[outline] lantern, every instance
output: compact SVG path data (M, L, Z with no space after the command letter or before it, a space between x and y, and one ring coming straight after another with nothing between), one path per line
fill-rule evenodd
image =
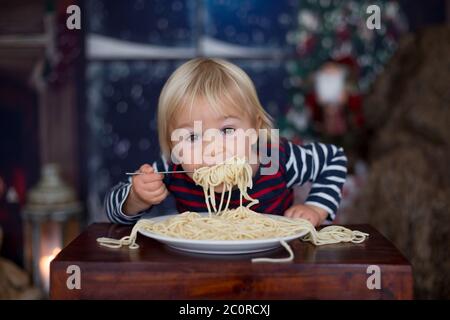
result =
M79 229L79 218L82 211L82 206L77 200L73 188L66 184L61 177L58 165L54 164L48 164L43 167L40 180L36 186L31 189L27 196L27 201L22 212L23 216L25 231L25 262L28 269L32 273L34 285L48 294L49 290L49 278L50 262L66 244L70 237L67 231L70 224L75 224Z

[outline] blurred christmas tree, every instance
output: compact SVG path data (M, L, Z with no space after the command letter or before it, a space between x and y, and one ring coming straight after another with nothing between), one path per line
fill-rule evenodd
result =
M298 13L298 28L287 33L287 42L296 46L296 59L286 63L292 89L291 96L291 105L287 114L278 124L281 134L294 141L299 142L320 138L320 133L312 127L311 115L306 106L305 98L311 90L308 78L328 60L338 60L349 56L356 64L357 75L355 84L359 94L364 95L395 49L399 38L407 29L407 24L398 3L394 1L310 0L303 0ZM381 16L381 28L372 30L367 27L366 22L370 15L366 10L369 5L379 5Z

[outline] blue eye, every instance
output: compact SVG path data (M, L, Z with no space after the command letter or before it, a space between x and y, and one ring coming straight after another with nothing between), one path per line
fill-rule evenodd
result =
M232 135L235 131L235 129L230 127L226 127L228 128L223 128L221 131L226 135Z

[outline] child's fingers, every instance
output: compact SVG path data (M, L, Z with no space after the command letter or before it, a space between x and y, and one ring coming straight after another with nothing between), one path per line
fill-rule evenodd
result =
M142 181L137 181L135 185L135 189L138 191L142 191L147 193L154 193L159 190L163 190L161 189L165 188L165 184L161 181L157 180L159 181L154 181L147 183L146 183Z
M152 166L148 164L143 164L139 169L140 172L148 174L151 173L155 172L154 171L154 170Z
M291 215L291 218L301 218L309 220L308 217L309 217L308 213L300 208L295 208Z
M292 218L302 218L307 219L307 215L302 211L297 211L293 213Z
M142 183L146 184L158 181L161 182L162 179L163 181L163 176L162 174L154 173L148 173L150 174L146 174L137 176L137 179L141 181Z
M301 216L298 217L306 220L307 220L313 224L314 225L316 225L317 221L316 217L312 214L308 212L302 212Z
M160 174L155 173L153 167L148 164L145 164L141 166L137 172L143 173L145 174L137 175L133 176L133 183L140 182L147 183L158 180L162 180L163 176Z
M294 213L294 208L290 207L292 208L288 208L284 213L284 216L290 218L292 218L292 214Z
M301 217L302 213L303 213L302 210L297 207L292 207L287 210L286 210L284 215L289 218Z
M144 164L139 168L140 169L136 172L145 173L140 175L135 175L133 178L133 182L136 181L143 181L141 182L148 183L157 180L161 180L163 179L163 175L156 172L155 171L153 167L148 164Z
M156 189L148 190L144 188L138 188L135 192L138 197L142 200L149 204L155 204L156 201L166 193L168 192L164 184L162 184L162 186Z
M313 225L317 225L318 223L317 217L312 212L307 209L303 208L300 206L294 206L286 210L284 214L286 217L295 219L296 218L301 218L307 220L313 224Z
M133 176L132 180L132 184L137 188L135 189L143 189L147 188L144 186L153 182L157 182L158 179L154 177L148 177L151 175L147 174L144 174L146 175L139 175ZM161 181L160 181L161 183L163 182Z
M168 195L169 194L167 189L165 189L163 193L156 197L152 199L153 204L158 204L162 202Z
M164 184L161 185L163 186L158 187L155 189L149 190L147 191L150 197L155 197L159 196L165 192L166 188Z

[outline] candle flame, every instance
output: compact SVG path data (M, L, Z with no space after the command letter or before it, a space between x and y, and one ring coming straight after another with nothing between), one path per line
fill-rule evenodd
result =
M41 257L39 263L39 267L41 275L41 279L43 286L47 292L49 291L49 287L50 267L50 263L56 256L61 250L61 248L57 247L55 247L49 255L45 255Z

